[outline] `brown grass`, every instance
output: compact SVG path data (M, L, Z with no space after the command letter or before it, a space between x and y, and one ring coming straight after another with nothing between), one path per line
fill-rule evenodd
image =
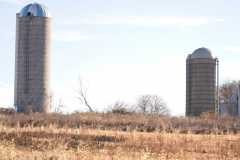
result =
M173 117L154 115L130 114L124 115L120 114L102 113L77 113L68 115L56 114L52 114L48 115L35 113L37 114L22 114L0 115L0 124L5 126L16 127L43 127L54 126L57 128L87 128L105 130L130 131L149 132L186 133L203 134L216 133L221 134L225 134L229 133L236 134L240 132L240 118L228 117L213 117L215 116L197 118Z
M35 114L25 115L21 114L5 115L0 115L0 160L10 159L14 160L18 159L43 160L65 160L69 159L84 160L110 160L114 159L125 160L143 160L164 159L173 160L177 159L182 160L189 160L196 159L206 160L210 159L217 160L236 160L240 159L240 135L238 132L239 119L231 118L220 119L215 117L210 119L205 117L203 119L197 118L192 119L167 117L136 115L119 115L109 114L81 113L83 114L63 115L54 114L50 115ZM197 133L195 128L199 128ZM225 128L228 131L224 132ZM224 121L224 124L220 123Z

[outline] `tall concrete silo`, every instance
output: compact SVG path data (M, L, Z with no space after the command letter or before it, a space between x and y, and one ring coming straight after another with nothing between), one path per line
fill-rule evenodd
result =
M196 50L193 53L188 55L186 62L186 116L198 116L202 114L204 112L218 112L218 88L217 90L218 82L218 60L217 58L213 58L211 53L209 49L205 48L200 48Z
M50 50L51 17L48 11L45 6L37 3L31 3L24 7L16 16L16 39L15 72L15 83L14 104L18 112L48 112L50 103L49 88L49 72Z

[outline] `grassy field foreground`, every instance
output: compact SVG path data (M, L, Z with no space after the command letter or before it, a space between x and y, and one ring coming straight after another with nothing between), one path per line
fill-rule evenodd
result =
M0 115L0 159L25 160L27 159L32 160L65 160L69 159L78 160L110 160L114 159L125 160L171 159L188 160L197 159L206 160L210 159L223 160L236 160L240 159L240 133L222 132L213 132L208 134L204 133L197 134L192 132L182 133L178 128L175 131L167 132L169 130L154 130L150 132L148 129L140 131L137 129L124 130L113 127L106 126L105 129L103 124L99 127L89 127L92 125L78 125L78 127L69 125L61 126L58 125L56 116L54 123L46 123L34 125L33 121L38 122L41 120L39 118L47 115L33 115L29 116L25 115ZM93 123L96 124L103 122L104 118L97 114L98 120ZM120 118L118 122L112 115L110 116L115 119L116 125L124 120ZM21 124L25 121L25 125ZM122 118L128 118L123 116Z

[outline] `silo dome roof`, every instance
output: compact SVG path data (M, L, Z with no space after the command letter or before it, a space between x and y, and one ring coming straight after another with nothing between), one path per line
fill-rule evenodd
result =
M33 3L26 5L20 12L20 17L30 16L45 17L50 17L50 14L48 10L44 5L37 3Z
M210 50L206 48L202 47L203 48L200 48L194 51L191 56L192 60L194 58L208 58L212 59L212 55Z

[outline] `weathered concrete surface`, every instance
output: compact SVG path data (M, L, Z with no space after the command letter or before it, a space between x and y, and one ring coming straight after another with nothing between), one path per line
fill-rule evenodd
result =
M51 18L47 17L36 17L32 16L20 17L17 13L16 32L16 46L15 69L15 92L14 103L16 108L18 112L31 112L29 111L38 112L48 112L50 103L49 88L49 74L50 52L50 48Z

